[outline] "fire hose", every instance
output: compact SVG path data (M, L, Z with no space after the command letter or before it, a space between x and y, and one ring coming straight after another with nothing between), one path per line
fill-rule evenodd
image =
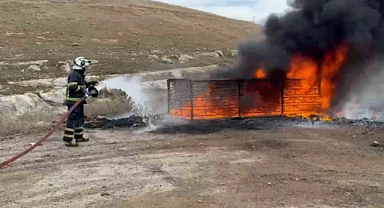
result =
M33 150L38 146L40 145L50 136L64 123L71 113L85 98L83 96L83 98L76 102L68 111L56 125L53 129L52 129L37 142L33 145L24 151L10 159L0 163L0 168L2 168L7 165L15 161Z
M83 97L72 106L68 111L56 125L53 129L52 129L37 142L27 149L21 153L12 158L1 163L0 164L0 168L2 168L7 165L15 161L33 150L38 146L40 145L50 136L63 124L75 108L82 102L87 98ZM89 87L88 90L88 95L94 97L98 97L99 93L102 89L106 89L106 84L102 82L100 82L94 86Z

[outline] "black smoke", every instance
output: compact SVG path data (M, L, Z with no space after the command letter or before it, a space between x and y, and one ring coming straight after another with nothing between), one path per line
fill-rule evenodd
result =
M365 64L371 57L384 55L384 24L383 20L384 10L384 0L293 0L288 2L293 10L282 16L271 14L268 18L264 27L265 38L260 41L251 41L247 43L239 45L239 60L236 66L221 69L212 73L211 76L217 78L250 78L256 69L262 66L269 72L276 69L283 70L287 70L290 63L290 58L295 54L300 53L317 60L320 64L328 51L333 51L341 42L348 43L350 48L346 63L337 81L338 88L336 93L338 98L333 100L334 105L337 105L351 87L354 81L350 78L356 79L361 72Z

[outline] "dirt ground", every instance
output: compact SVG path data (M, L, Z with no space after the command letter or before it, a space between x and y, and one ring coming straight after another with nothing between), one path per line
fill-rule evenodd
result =
M8 208L23 207L144 207L170 208L189 207L213 208L298 207L384 207L384 150L369 146L374 141L383 142L383 129L366 131L363 127L315 125L307 124L299 126L292 122L259 119L195 123L178 126L168 126L149 131L126 129L102 130L87 130L92 142L83 144L80 148L65 148L61 141L61 132L57 133L42 146L5 169L0 169L0 207ZM29 143L38 140L38 136L29 138L3 138L0 143L0 161L8 158L28 147Z

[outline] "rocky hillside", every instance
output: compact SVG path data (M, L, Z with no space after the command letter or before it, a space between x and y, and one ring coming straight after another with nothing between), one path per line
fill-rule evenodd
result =
M260 34L260 26L247 22L234 20L186 8L145 0L46 0L0 0L0 34L0 66L0 70L3 75L0 79L0 85L7 81L18 81L23 79L57 77L65 74L56 67L58 61L68 60L80 55L85 56L98 60L99 64L93 68L93 73L99 75L138 72L144 70L156 70L212 64L229 63L233 61L232 53L227 49L236 49L237 44L241 41L252 38ZM40 66L40 70L33 67L25 71L30 66L18 63L32 60L49 60ZM220 58L204 53L216 50L222 50L224 55ZM181 54L185 57L180 59Z

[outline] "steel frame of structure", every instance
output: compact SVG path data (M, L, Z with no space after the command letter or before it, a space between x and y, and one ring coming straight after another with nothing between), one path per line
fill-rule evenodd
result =
M287 79L283 82L277 83L269 79L253 79L231 80L202 80L180 79L167 79L168 97L168 113L172 115L187 118L192 120L207 119L230 118L239 118L263 116L274 116L299 115L304 112L320 112L321 107L320 90L319 85L303 90L301 79Z

